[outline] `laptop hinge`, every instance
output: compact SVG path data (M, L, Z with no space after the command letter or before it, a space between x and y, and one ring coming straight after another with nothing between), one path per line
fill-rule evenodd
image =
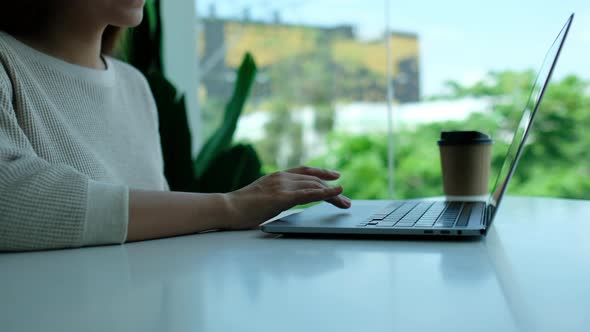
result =
M485 205L484 216L484 228L487 230L491 225L491 220L492 222L494 208L493 205L489 204L487 204Z

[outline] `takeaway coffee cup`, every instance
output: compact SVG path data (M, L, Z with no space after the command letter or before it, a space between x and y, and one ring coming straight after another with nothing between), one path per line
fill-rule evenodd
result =
M448 132L442 132L438 143L440 150L441 162L443 178L443 189L445 194L448 198L461 197L459 198L472 197L480 197L488 194L491 154L491 150L493 142L489 136L483 133L475 131L452 131Z

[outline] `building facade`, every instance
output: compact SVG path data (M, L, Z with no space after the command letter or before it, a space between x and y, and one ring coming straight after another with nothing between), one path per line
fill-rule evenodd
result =
M278 97L314 104L332 103L336 101L363 102L381 102L387 100L387 54L383 39L372 41L360 40L355 33L354 27L349 25L331 27L287 24L281 22L277 14L272 22L253 21L247 18L240 20L217 18L213 13L208 17L202 18L198 44L200 57L201 93L206 98L227 100L233 90L236 70L246 52L252 53L260 70L252 95L254 100ZM417 102L420 98L420 81L419 40L416 34L395 32L391 34L394 97L398 103Z

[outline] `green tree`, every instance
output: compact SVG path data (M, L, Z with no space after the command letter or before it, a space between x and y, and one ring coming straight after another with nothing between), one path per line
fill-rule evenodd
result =
M556 196L579 198L588 197L590 190L586 183L590 158L590 135L584 126L590 123L590 96L588 92L589 83L575 76L568 76L558 81L554 81L548 88L529 138L529 144L525 150L522 158L510 192L529 195ZM491 73L488 78L465 88L458 83L448 82L451 92L447 97L458 98L467 96L482 97L498 97L493 110L500 122L494 132L498 137L501 131L513 133L527 101L535 78L533 71L519 72L503 72Z
M590 199L590 132L585 128L590 122L590 95L588 82L574 76L568 76L551 84L547 91L522 158L509 188L510 194ZM491 134L495 140L492 159L492 177L496 175L505 157L510 141L526 103L535 75L528 71L491 73L487 79L470 86L462 86L455 82L448 82L449 94L443 96L448 99L468 97L490 97L494 100L492 109L486 113L475 113L465 121L459 122L432 123L412 128L405 128L395 133L396 154L395 161L396 198L410 198L442 194L439 153L436 141L442 130L478 130ZM387 198L387 143L385 135L361 135L353 136L340 133L328 135L328 153L312 161L313 165L338 169L344 174L341 183L345 188L347 194L356 199Z

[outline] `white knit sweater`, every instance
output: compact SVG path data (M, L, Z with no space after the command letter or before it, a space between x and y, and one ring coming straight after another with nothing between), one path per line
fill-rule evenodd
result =
M119 243L126 241L128 218L128 189L167 190L159 139L156 107L150 90L144 77L132 67L106 56L107 70L95 70L68 63L40 52L22 43L6 33L0 31L0 251L44 249Z

